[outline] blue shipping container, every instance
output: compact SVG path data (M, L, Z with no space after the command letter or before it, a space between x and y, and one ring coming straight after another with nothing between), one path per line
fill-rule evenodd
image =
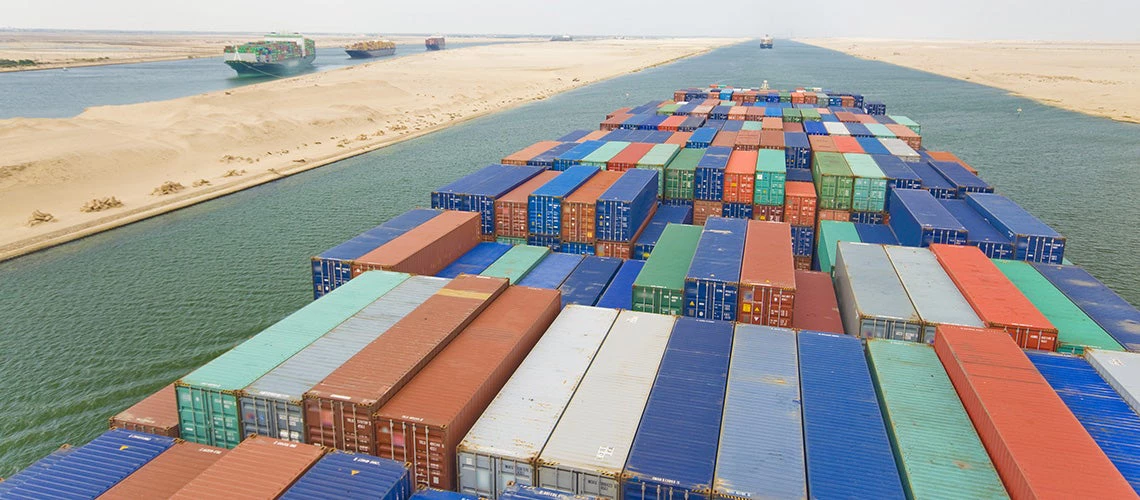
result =
M632 306L632 285L646 262L638 260L627 260L622 265L609 284L595 305L599 307L630 310Z
M807 134L798 132L785 132L784 137L786 168L791 169L807 169L810 173L811 163L811 149L809 140ZM818 123L816 122L807 122L810 123Z
M1140 417L1129 405L1096 371L1085 359L1077 357L1026 350L1027 356L1072 412L1136 492L1140 494Z
M814 226L798 226L792 225L791 230L793 245L793 255L798 256L809 256L813 255L815 244L815 230Z
M575 495L552 489L512 484L506 488L498 498L498 500L596 500L597 497L586 495Z
M880 225L884 224L886 217L886 213L882 212L850 212L849 221L855 223L859 223Z
M495 201L499 198L542 172L544 168L532 166L504 166L501 174L496 175L477 185L464 195L464 211L476 212L480 213L481 223L481 233L485 235L491 235L495 233Z
M810 169L797 168L793 169L787 169L786 176L786 182L804 182L813 183L812 171Z
M584 255L596 255L596 248L594 244L577 242L562 242L558 249L559 252Z
M684 283L685 316L716 320L736 321L737 298L748 220L708 217Z
M890 151L876 138L872 137L856 137L856 140L865 153L876 155L890 155Z
M730 203L726 202L722 204L722 217L745 219L751 219L753 216L753 205L750 203Z
M890 155L882 155L874 154L872 157L888 180L888 189L898 188L899 189L923 189L922 177L915 173L908 163L898 157Z
M630 242L644 222L650 217L657 203L658 191L658 171L650 169L635 168L625 172L605 191L597 198L595 210L595 231L597 240L620 242Z
M1082 268L1071 265L1057 265L1033 264L1036 269L1127 350L1134 352L1140 351L1140 311Z
M649 131L641 142L651 143L656 144L660 144L664 143L672 137L673 132L669 131Z
M495 164L486 166L477 171L467 175L433 191L430 195L431 208L454 210L464 210L464 201L462 195L478 184L503 172L504 166Z
M584 158L606 143L605 141L589 140L581 143L554 158L552 165L553 170L563 171L574 165L579 165Z
M174 438L122 430L109 430L82 447L53 454L0 483L0 498L94 498L101 495L175 444Z
M967 193L990 193L994 192L994 188L979 177L968 170L960 164L956 162L946 161L931 161L927 163L944 178L957 188L957 198L964 198Z
M381 500L408 500L414 491L408 470L404 464L395 461L368 455L348 453L337 451L324 456L298 479L280 498L284 500L297 500L319 498L367 498Z
M552 249L552 251L557 251L561 246L560 236L537 235L531 234L527 238L527 244L533 246L545 246Z
M898 245L898 241L889 226L880 224L854 223L854 225L861 242L868 243L890 245Z
M626 119L620 126L623 129L636 130L644 121L656 115L650 115L642 113L637 114L633 114Z
M535 288L558 289L584 258L582 255L556 252L550 252L530 272L517 283L518 286L525 286Z
M656 109L661 105L662 101L650 101L646 103L631 109L628 113L635 114L655 113Z
M688 140L685 147L692 149L708 148L719 129L705 125L695 130Z
M681 105L674 111L674 115L679 115L686 116L692 113L695 108L699 106L699 104L694 102L688 102Z
M732 148L724 146L710 146L698 162L694 175L694 198L698 200L715 201L721 201L723 197L724 175Z
M496 260L512 248L512 245L492 242L481 242L473 248L439 272L436 276L446 278L454 278L463 273L472 274L480 274Z
M799 360L808 484L813 499L846 498L905 499L905 495L872 380L861 340L852 336L803 331L798 334Z
M658 126L668 117L664 115L655 115L651 115L638 125L637 129L639 130L656 131Z
M474 495L428 488L419 491L412 495L411 499L418 500L480 500L478 496Z
M968 204L978 212L987 221L1013 242L1014 250L1014 259L1035 262L1054 264L1062 264L1066 238L1011 200L1001 195L989 193L968 193L965 198Z
M413 209L392 219L312 258L312 278L314 290L314 300L324 295L352 279L351 262L442 213L441 211L432 209Z
M599 140L610 142L619 141L634 142L629 137L634 131L626 129L616 129L599 138Z
M854 122L844 123L847 129L851 136L856 137L865 137L869 138L874 136L867 127L861 123Z
M643 260L647 259L663 232L667 224L671 223L682 224L692 224L692 205L660 205L650 222L635 243L633 250L633 258Z
M563 307L572 304L588 306L594 306L622 264L622 258L586 256L582 261L566 279L559 288Z
M955 218L926 190L894 189L890 194L889 225L902 246L926 247L933 243L960 245L967 245L967 229Z
M668 499L709 500L712 483L733 339L733 323L679 318L674 325L627 459L622 497L626 500L655 500Z
M586 166L574 166L538 188L528 196L528 234L552 236L556 238L560 235L560 229L563 198L572 193L599 171L596 167Z
M564 153L577 146L579 144L572 142L566 142L553 147L529 160L526 165L539 166L548 169L553 169L554 163L554 159Z
M737 324L731 352L732 363L729 369L713 489L715 497L740 499L781 498L807 498L802 415L796 336L792 330L748 324Z
M705 117L695 116L689 116L678 125L678 131L687 132L692 132L703 126L706 120Z
M566 143L569 142L574 142L591 133L591 130L581 129L583 130L575 130L568 133L564 135L557 139L557 141Z
M999 231L991 225L964 200L958 199L951 200L939 200L943 207L955 217L967 230L967 244L981 249L990 259L1013 259L1014 253L1012 242Z
M822 121L805 121L803 124L805 135L829 135L827 130ZM823 116L831 116L829 115L820 115Z
M923 189L929 191L935 198L942 199L953 199L958 198L957 193L957 187L947 180L940 174L931 167L930 163L925 161L918 162L908 162L907 164L922 180Z
M712 110L710 111L709 118L715 120L728 120L728 114L732 106L722 105L717 105L719 106L714 106Z
M743 126L743 120L728 120L722 125L721 130L724 131L739 132Z

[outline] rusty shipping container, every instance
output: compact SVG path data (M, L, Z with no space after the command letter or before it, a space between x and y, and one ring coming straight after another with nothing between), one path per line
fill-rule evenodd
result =
M750 221L747 229L738 296L739 306L737 317L738 322L768 326L791 327L796 294L795 265L792 252L791 229L789 224L776 222Z
M501 237L526 238L528 234L528 202L530 194L543 185L557 177L562 172L554 171L545 171L499 198L495 200L495 235Z
M693 225L704 225L708 217L718 217L722 216L723 208L723 202L717 201L693 200Z
M844 330L832 278L828 273L804 270L796 270L795 275L797 291L792 323L793 328L797 329L842 334Z
M356 277L368 270L382 270L402 272L421 275L434 275L480 242L480 214L475 212L446 211L380 247L354 260L352 264L352 276Z
M170 437L179 437L179 429L180 423L177 411L177 401L174 384L170 384L125 410L110 418L110 429L121 429Z
M733 203L745 203L752 204L757 173L758 150L736 150L731 153L724 174L723 201Z
M251 436L226 454L170 497L175 499L198 500L212 498L275 498L282 494L327 451L319 446L277 440L259 436Z
M376 432L371 416L395 394L461 331L465 328L507 288L507 279L468 275L460 275L345 363L305 395L306 441L331 448L375 455Z
M813 183L808 182L796 182L788 181L785 185L784 221L792 225L814 227L816 222L817 204L817 197Z
M130 475L98 498L102 500L123 500L153 498L169 498L223 457L229 450L188 442L179 442Z
M622 172L615 172L601 171L594 175L580 187L562 201L561 220L561 242L594 243L596 240L595 226L596 222L596 206L597 198L622 177Z

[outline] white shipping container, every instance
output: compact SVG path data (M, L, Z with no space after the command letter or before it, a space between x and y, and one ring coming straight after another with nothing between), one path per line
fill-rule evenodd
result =
M889 151L891 155L896 156L905 161L912 162L916 162L921 161L921 156L903 140L895 138L881 138L879 139L883 146Z
M1085 352L1085 357L1094 368L1120 395L1136 412L1140 413L1140 353L1112 351L1089 348Z
M829 135L836 136L851 136L850 132L844 124L840 122L822 122L825 128Z
M487 498L498 498L511 482L520 485L534 485L538 457L590 364L618 315L618 310L569 304L559 315L458 446L458 487L460 492Z
M576 494L586 494L608 499L617 499L620 494L620 478L675 320L673 316L627 311L622 311L567 407L540 456L539 486Z
M886 246L885 250L912 304L923 323L922 342L933 343L936 325L945 324L984 328L985 326L934 256L927 248L922 248L895 246Z
M917 341L921 338L922 323L909 298L882 245L867 244L842 241L838 243L833 278L841 316L846 334L864 338L881 338L910 341Z

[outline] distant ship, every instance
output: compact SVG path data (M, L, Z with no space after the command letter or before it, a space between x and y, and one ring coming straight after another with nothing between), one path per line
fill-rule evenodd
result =
M271 33L266 35L264 40L237 45L229 45L224 48L224 62L243 76L283 76L293 74L310 68L316 56L315 42L296 33Z
M760 39L760 49L773 49L773 39L770 35L766 35Z
M393 55L396 50L396 44L388 40L375 40L358 42L346 46L345 49L348 55L352 58L369 58L389 56Z
M445 48L445 38L441 35L433 35L425 39L425 46L427 50L441 50Z
M571 41L573 40L572 36L568 35L556 35L552 37L551 37L550 41Z

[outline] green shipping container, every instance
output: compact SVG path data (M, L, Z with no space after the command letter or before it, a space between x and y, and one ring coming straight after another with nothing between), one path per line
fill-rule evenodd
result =
M696 165L703 156L706 150L685 148L680 150L678 154L666 165L665 188L665 199L677 199L692 200L694 196L694 181Z
M843 155L839 153L822 152L813 154L812 173L818 196L818 205L820 209L850 210L854 180L850 169Z
M499 243L514 245L526 245L526 238L514 237L508 237L500 236L496 238L496 242Z
M805 108L800 110L802 117L802 121L821 121L821 114L815 109Z
M934 349L929 345L902 341L871 339L867 341L867 352L885 422L908 498L922 499L933 498L1006 499L1008 495L978 435Z
M1085 347L1123 352L1123 347L1031 265L1024 261L1002 260L992 260L1002 272L1058 330L1058 339L1057 352L1083 354Z
M605 171L608 161L623 150L630 145L630 142L622 141L611 141L604 144L581 160L581 164L585 165L598 167Z
M719 105L726 106L734 106L737 104L736 103L730 100L721 100Z
M664 115L668 116L673 115L676 110L682 105L678 103L673 103L671 104L667 104L662 106L657 109L657 115Z
M190 442L232 449L243 439L242 420L239 405L240 391L409 278L409 274L381 271L369 271L339 287L320 299L310 303L177 381L176 390L181 438Z
M817 237L817 255L820 271L830 273L835 261L838 241L862 242L853 223L845 221L836 221L824 220L819 222L819 233Z
M782 150L760 149L758 155L754 191L754 204L780 206L784 205L786 174L786 163L785 154Z
M647 169L651 169L658 172L658 198L661 198L665 190L665 170L667 165L678 155L681 150L681 146L674 144L657 144L650 149L636 164L636 168Z
M803 121L803 118L799 109L795 108L782 108L782 117L783 121L787 123L790 122L794 123Z
M683 314L685 277L695 253L703 228L698 226L675 224L670 223L666 227L633 285L633 302L632 307L634 311L673 315Z
M892 132L884 125L876 123L866 123L865 126L872 134L876 138L897 138L896 134Z
M741 130L762 130L762 122L756 121L744 121Z
M483 271L480 275L491 277L507 278L510 284L514 284L526 276L544 257L550 253L550 248L545 246L518 245L509 250Z
M784 102L790 103L791 101L791 97L790 92L786 91L779 91L778 94L779 98L779 102L785 103Z
M884 212L887 189L887 179L875 161L870 155L861 153L845 153L843 155L853 176L852 199L851 210L863 212Z
M898 124L906 126L912 130L917 134L921 134L921 129L920 125L916 122L905 116L899 115L888 115L889 118L894 121Z

